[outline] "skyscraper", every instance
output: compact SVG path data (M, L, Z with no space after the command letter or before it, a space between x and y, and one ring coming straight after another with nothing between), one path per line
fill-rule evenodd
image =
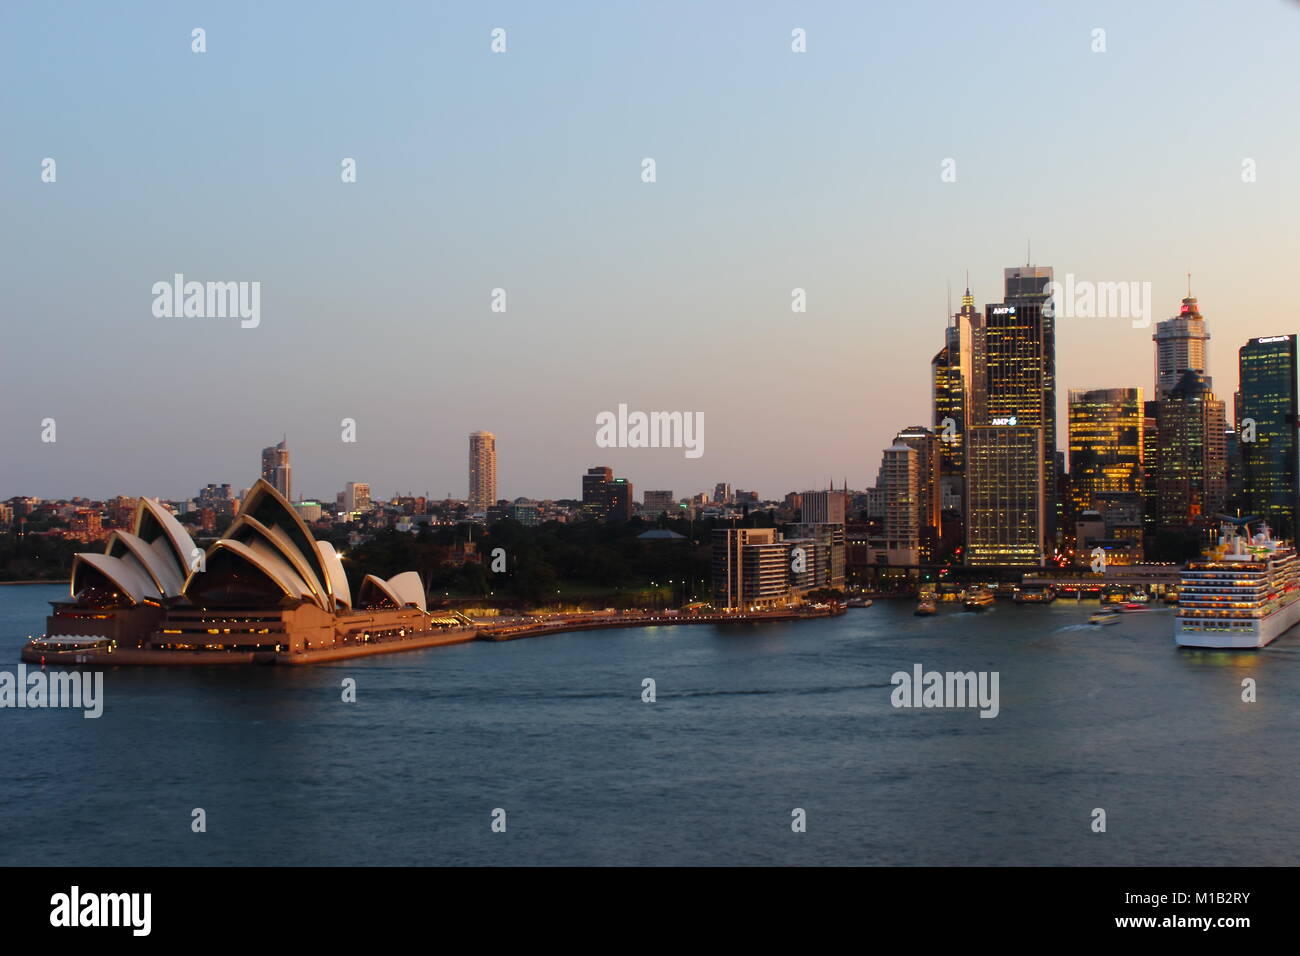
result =
M1097 508L1095 497L1104 493L1119 492L1140 494L1143 486L1143 460L1144 406L1142 388L1116 388L1112 389L1071 389L1068 396L1069 432L1069 467L1072 511L1074 521L1084 511Z
M1056 540L1057 459L1056 442L1055 328L1053 310L1048 308L1053 269L1028 265L1004 269L1005 302L987 305L980 334L974 335L971 401L966 449L967 562L991 565L1002 563L1018 566L1039 565ZM1021 486L1021 480L1032 472L1041 485L1035 494ZM981 430L978 470L972 462L976 430ZM1014 455L1033 454L1034 462L1015 461ZM972 513L977 507L982 513L976 522ZM977 481L990 482L987 487L974 487ZM1009 510L1000 515L997 509L1005 505ZM1006 562L996 559L1001 552Z
M1239 351L1240 386L1237 429L1238 448L1242 465L1242 494L1247 512L1265 517L1278 535L1293 537L1297 529L1297 508L1300 503L1300 452L1297 441L1298 405L1297 367L1297 343L1295 334L1250 339Z
M1038 567L1044 565L1046 550L1045 484L1044 479L1043 428L1014 424L1014 419L995 419L995 424L976 426L970 430L967 450L966 564L976 566Z
M1158 322L1152 337L1156 345L1156 401L1160 400L1178 384L1186 372L1191 371L1200 376L1206 389L1213 387L1207 368L1206 345L1210 337L1205 321L1199 312L1196 298L1192 297L1189 290L1188 296L1183 299L1179 314L1169 319Z
M890 565L908 566L920 564L921 499L921 479L918 450L910 445L896 440L895 444L884 451L877 486L883 496L884 528L886 559Z
M973 423L972 412L976 407L983 408L986 400L984 379L976 373L976 368L984 369L984 316L975 310L973 296L967 286L960 311L952 316L951 324L945 329L945 345L932 361L933 429L943 442L941 476L962 476L964 469L964 438L967 428Z
M497 502L497 464L494 435L486 431L475 431L469 437L469 493L468 497L470 511L476 513L485 512Z
M933 561L942 531L942 491L941 478L944 442L937 436L922 426L913 426L902 430L895 436L895 445L902 444L915 449L917 453L917 533L920 561L925 562Z
M292 500L291 489L291 471L289 453L287 447L287 438L280 443L263 449L261 455L261 477L273 486L287 500Z
M1215 396L1204 379L1196 371L1186 371L1180 381L1157 404L1157 427L1159 447L1156 465L1158 526L1165 529L1180 529L1198 526L1223 509L1226 495L1225 403Z

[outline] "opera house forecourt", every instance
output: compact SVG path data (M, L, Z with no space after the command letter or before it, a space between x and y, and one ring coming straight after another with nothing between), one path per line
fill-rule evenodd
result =
M22 659L30 663L114 665L302 664L475 640L476 632L462 617L428 612L422 580L414 570L386 579L366 574L354 602L340 556L328 542L317 541L286 499L268 482L260 479L244 500L227 533L204 551L196 546L180 522L155 500L139 499L132 532L113 531L102 553L78 553L73 560L69 599L53 602L46 635L23 646Z

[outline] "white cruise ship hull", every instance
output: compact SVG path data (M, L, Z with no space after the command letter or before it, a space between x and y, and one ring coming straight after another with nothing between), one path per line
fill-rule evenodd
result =
M1175 620L1175 639L1178 646L1223 649L1256 649L1264 647L1300 622L1300 600L1294 600L1269 617L1260 619L1230 619L1178 616Z

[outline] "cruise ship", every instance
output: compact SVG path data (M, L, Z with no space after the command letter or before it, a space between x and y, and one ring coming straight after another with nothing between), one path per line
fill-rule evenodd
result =
M1265 647L1300 621L1300 566L1294 545L1273 539L1268 526L1260 521L1259 530L1252 535L1249 524L1259 519L1224 520L1219 542L1199 560L1189 562L1181 577L1175 627L1176 644L1185 647L1233 649L1253 649Z

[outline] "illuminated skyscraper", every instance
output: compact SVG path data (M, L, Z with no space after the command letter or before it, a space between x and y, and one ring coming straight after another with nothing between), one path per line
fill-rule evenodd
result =
M975 566L1041 567L1044 563L1046 551L1045 528L1043 429L1038 426L1022 426L1009 423L982 425L970 429L967 449L966 564Z
M1056 540L1057 471L1055 389L1055 336L1053 311L1047 308L1053 269L1028 265L1004 270L1006 301L986 306L981 333L974 336L972 353L973 381L966 449L967 563L1022 565L1039 565ZM1027 474L1036 474L1041 487L1032 494L1020 484ZM972 463L974 435L982 429L979 468ZM1014 461L1014 455L1035 455L1033 462ZM1010 509L999 518L999 502ZM981 510L978 521L973 520L972 508ZM997 561L998 552L1004 552L1006 561ZM980 481L992 483L984 488L975 486ZM1034 529L1026 522L1040 522Z
M288 500L292 500L291 491L291 471L289 454L286 439L280 443L263 449L261 455L261 477L269 483Z
M1096 508L1095 496L1113 492L1141 493L1143 485L1143 460L1144 407L1142 388L1117 388L1113 389L1070 389L1069 394L1069 449L1071 501L1074 520L1084 511Z
M932 361L933 428L943 441L941 474L945 476L960 476L964 470L964 435L971 422L972 408L984 406L984 380L975 375L978 354L982 360L984 336L983 316L975 310L973 297L968 287L962 298L961 308L945 331L945 346Z
M1212 520L1224 507L1226 492L1225 404L1215 396L1204 379L1194 371L1187 371L1176 386L1156 403L1159 448L1156 464L1158 527L1168 529L1190 528Z
M1189 295L1183 299L1180 311L1177 316L1156 323L1156 330L1152 337L1156 345L1156 401L1160 400L1180 383L1185 372L1194 372L1202 379L1205 389L1213 386L1207 370L1206 345L1210 337L1205 321L1199 312L1196 298L1192 297L1189 289Z
M1242 492L1247 513L1263 516L1279 536L1293 537L1297 529L1297 508L1300 503L1300 453L1297 442L1298 404L1297 369L1297 343L1295 334L1250 339L1239 351L1240 389L1237 411L1238 446L1242 468Z
M470 512L485 513L488 509L497 503L497 462L495 446L495 435L486 431L476 431L469 436L470 443L468 476Z

